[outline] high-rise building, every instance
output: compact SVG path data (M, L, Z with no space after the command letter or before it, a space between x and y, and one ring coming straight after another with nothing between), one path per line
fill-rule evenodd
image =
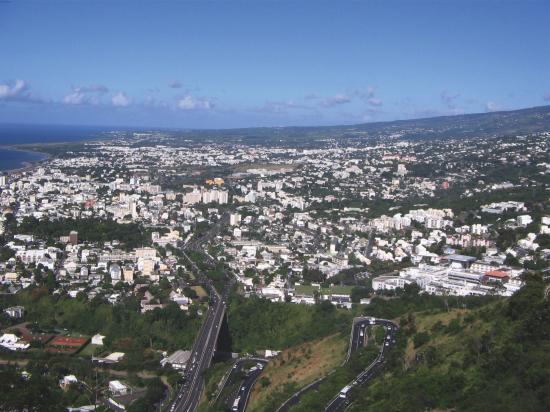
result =
M219 204L227 204L228 202L228 192L226 191L220 191L218 200Z

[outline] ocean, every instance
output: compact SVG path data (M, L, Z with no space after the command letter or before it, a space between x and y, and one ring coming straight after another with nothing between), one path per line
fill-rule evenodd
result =
M12 124L0 124L0 157L0 171L5 171L17 169L25 167L25 162L30 162L44 159L46 156L41 154L7 149L6 146L11 146L19 144L64 142L84 140L93 138L95 133L118 130L131 130L135 128L129 128L106 126L85 126L63 125L34 125Z

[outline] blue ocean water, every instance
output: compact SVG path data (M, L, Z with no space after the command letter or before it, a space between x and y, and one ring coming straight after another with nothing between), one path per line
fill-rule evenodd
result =
M0 149L0 171L5 171L18 169L26 167L25 162L30 162L42 160L48 156L41 154L8 149Z
M108 126L85 126L63 125L40 125L6 124L0 124L0 147L4 147L0 149L0 171L4 171L17 169L25 167L24 162L28 162L40 160L47 157L41 154L5 149L6 146L10 146L20 144L66 142L84 140L95 138L94 134L107 131L122 130L128 130L133 128L124 128Z

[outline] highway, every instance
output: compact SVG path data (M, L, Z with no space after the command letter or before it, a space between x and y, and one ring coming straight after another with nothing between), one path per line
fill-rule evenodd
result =
M365 346L366 329L371 323L369 319L363 318L356 318L353 323L348 354L344 364L348 362L350 358L354 351L360 348Z
M169 410L173 412L192 412L196 411L200 403L204 389L204 383L201 377L201 373L209 367L215 350L219 331L225 314L225 303L234 282L233 280L229 280L221 294L218 294L211 283L187 256L184 250L189 247L202 252L201 245L217 233L226 219L221 219L207 230L199 240L180 245L185 258L189 260L197 277L202 283L206 284L212 299L212 306L209 307L204 321L198 334L186 369L185 382L183 386L176 395L175 401Z
M365 385L367 381L374 379L377 375L377 368L385 363L386 354L395 343L394 334L398 326L387 320L378 319L373 322L377 325L384 326L386 329L384 340L382 344L382 348L380 353L373 363L360 374L359 374L357 378L346 387L360 386L361 387ZM325 412L342 412L349 406L349 395L341 392L333 398L325 410ZM357 327L366 324L361 320L357 322L354 320L354 328L352 331L352 336Z
M238 371L242 370L242 367L245 362L252 360L257 364L261 364L263 368L258 368L253 371L250 371L247 376L239 385L237 389L227 400L227 405L233 409L230 410L237 412L244 412L247 408L250 397L251 391L259 378L264 368L268 361L261 359L252 359L248 358L246 359L242 359L236 362L229 375L221 392L227 387L232 386L231 377ZM234 402L238 399L237 403Z

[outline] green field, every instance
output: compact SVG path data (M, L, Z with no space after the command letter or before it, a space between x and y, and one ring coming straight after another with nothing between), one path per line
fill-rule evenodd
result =
M90 343L78 354L85 356L91 356L94 352L95 349L99 347L101 348L104 346L102 345L94 345Z
M346 294L350 295L352 290L353 286L334 286L330 288L325 288L319 289L318 287L308 286L295 286L296 293L301 294L308 294L313 295L314 291L320 291L324 294Z

